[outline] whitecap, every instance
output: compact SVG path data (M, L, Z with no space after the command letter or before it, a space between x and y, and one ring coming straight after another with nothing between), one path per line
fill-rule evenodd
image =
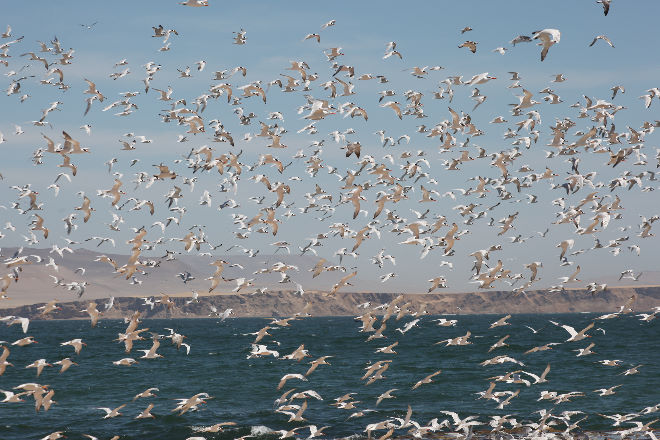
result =
M255 436L268 434L274 432L274 431L266 426L260 425L256 425L258 426L252 426L251 429L250 435Z

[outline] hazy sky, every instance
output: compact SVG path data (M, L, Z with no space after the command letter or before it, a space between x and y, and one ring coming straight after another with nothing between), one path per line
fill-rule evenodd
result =
M657 182L642 174L641 187L609 189L611 180L656 170L657 133L645 133L643 143L630 144L625 136L615 146L602 138L601 147L617 150L636 146L636 151L615 168L607 165L610 155L576 148L580 173L603 187L585 187L573 194L551 187L573 173L567 156L548 157L554 122L568 118L576 124L566 131L566 144L574 143L582 133L602 124L586 106L584 95L620 106L613 119L618 134L640 131L644 121L660 120L658 97L647 110L639 97L660 84L655 23L660 7L656 1L614 2L607 17L596 2L439 2L404 4L400 2L314 4L307 2L211 2L209 7L191 8L172 1L56 2L13 2L3 8L3 18L12 28L11 37L0 39L0 45L25 36L7 49L7 67L0 65L3 89L22 76L18 94L0 93L0 130L3 134L0 191L1 247L25 245L34 212L42 216L51 233L46 240L38 230L36 247L64 246L66 237L82 243L73 247L95 247L97 242L83 241L93 236L111 237L117 242L114 250L107 242L97 248L101 252L129 253L131 228L147 227L149 242L163 236L164 244L144 254L161 255L168 249L183 252L183 243L167 239L183 237L193 225L201 225L215 252L205 245L202 250L224 258L233 244L271 255L274 241L288 241L294 254L318 234L330 233L314 250L330 264L338 264L337 249L354 247L355 239L332 236L331 223L347 223L354 232L371 222L379 190L391 193L393 187L378 183L367 167L353 183L375 185L363 192L362 213L354 220L352 203L337 204L349 192L338 177L362 166L340 148L348 142L361 142L363 156L389 167L402 186L409 187L408 200L385 204L408 224L417 219L411 210L425 211L430 225L439 214L458 224L461 235L451 255L443 255L444 246L435 246L420 260L421 246L401 244L411 233L390 231L396 226L379 215L380 239L374 233L358 248L359 258L347 257L342 262L349 272L357 266L356 284L363 290L426 291L430 277L447 276L449 291L474 290L471 252L499 245L503 250L491 252L491 263L501 259L505 270L531 277L524 263L544 262L534 289L554 285L581 265L578 287L616 275L624 269L653 271L660 253L656 237L639 238L641 218L658 214ZM522 154L508 168L511 176L532 184L518 192L512 182L504 185L513 197L502 200L493 184L483 199L457 191L477 186L474 177L502 178L490 155L515 148L511 143L535 136L525 127L508 139L504 134L525 119L528 110L538 111L538 141L517 146ZM231 83L235 97L241 94L238 87L260 80L268 98L266 105L258 97L242 98L239 105L228 104L225 95L210 99L203 113L206 133L188 134L186 125L162 121L174 100L187 100L176 107L196 110L195 100L219 82ZM554 224L559 213L577 204L592 191L599 197L620 196L624 209L593 234L578 235L573 224ZM213 148L213 156L242 151L240 161L251 168L263 154L272 154L290 166L281 174L269 164L242 171L235 190L217 170L192 172L184 158L204 145ZM249 177L261 173L292 188L275 215L281 222L277 236L238 229L231 214L253 217L276 200L276 195ZM44 153L43 165L33 165L33 152L47 146L43 134L62 144L64 130L92 153L70 156L78 175L59 179L59 196L49 187L63 170L61 155ZM468 115L483 136L453 133L456 145L448 152L440 152L441 140L416 131L421 123L431 128L451 118L448 107ZM306 96L328 100L337 109L348 101L367 110L368 121L336 113L316 122L317 134L298 133L307 123ZM115 178L106 165L113 158L125 192L119 206L131 197L153 201L157 212L118 210L96 192L112 188ZM335 77L353 84L355 95L332 97L320 84L333 80L334 68L325 53L341 47L337 63L355 67L353 79L341 73ZM454 98L433 99L447 77L462 76L465 81L484 71L497 78L475 87L488 98L475 110L472 85L453 85ZM421 92L424 118L406 115L400 121L391 109L379 107L380 90L396 92L380 102L397 101L405 111L407 91ZM288 70L292 60L305 61L317 79L288 93L266 84L287 74L300 79L300 73ZM534 43L509 44L514 37L547 28L560 29L561 39L540 62L540 48ZM164 233L152 224L177 214L169 211L164 196L176 185L183 190L178 206L187 208L180 224L167 227ZM258 134L261 122L285 128L281 141L287 149L268 149L269 138L244 139L245 133ZM523 88L510 88L512 71L519 72L521 85L540 103L515 116L511 112ZM160 163L170 166L178 178L135 185L136 173L155 174ZM39 81L58 78L26 54L31 51L63 71L66 90ZM313 142L322 141L323 168L314 178L305 172ZM124 92L140 92L129 101L138 106L127 116L116 116L121 107L101 111ZM317 183L333 200L315 200L333 209L331 217L313 207L302 213ZM84 116L86 79L94 81L105 97ZM74 50L70 65L53 64L60 56L40 50L39 40L51 49L56 35L64 51ZM428 177L404 177L400 166L415 161L419 149L430 166L419 164ZM16 188L30 184L44 210L20 213L11 203L26 209L30 202ZM212 120L218 120L235 139L235 147L213 141ZM567 259L574 264L560 267L558 242L575 239L573 251L586 250ZM453 171L443 164L467 152L476 158L480 146L489 156L462 163ZM95 211L87 224L81 220L79 190L88 195ZM467 224L455 206L472 204L485 214ZM154 25L178 31L168 39L169 51L160 51L163 38L152 38ZM126 133L145 136L152 143L137 143L133 151L120 151L120 140L131 141ZM248 75L216 81L214 71L245 67ZM397 259L378 269L370 260L382 248ZM380 129L396 140L406 133L412 139L384 147L376 133ZM161 66L144 93L145 66L149 61ZM75 211L77 229L67 237L62 219ZM414 66L443 66L419 79L410 74ZM579 226L587 228L595 214L590 203L584 206ZM501 235L498 221L518 212L513 228ZM421 185L438 192L433 203L421 203ZM55 100L62 103L46 116L47 126L32 125ZM603 245L622 237L630 237L609 248L589 250L597 237ZM562 98L558 105L543 100L546 86ZM166 90L171 85L173 101L160 101L154 88ZM382 59L390 40L403 56ZM110 229L112 211L125 219L118 232ZM534 181L528 176L545 172L547 166L558 176ZM367 73L386 76L388 83L357 79ZM444 227L434 234L422 233L436 244L449 228ZM232 44L235 32L246 30L246 44ZM476 54L458 46L467 40L478 42ZM253 112L250 125L242 125L237 113L239 106L245 116ZM354 130L337 144L330 132ZM205 189L212 197L211 207L198 204ZM588 47L596 35L607 35L615 48L600 40ZM130 73L114 81L109 75L128 68ZM302 39L309 33L320 33L320 42ZM379 277L391 271L397 276L381 284ZM512 289L503 279L492 284L499 289ZM268 120L270 112L282 112L283 120ZM611 86L626 87L612 100ZM183 178L197 178L193 192ZM499 115L508 121L500 125L489 122ZM217 208L232 198L239 206ZM194 64L201 59L207 64L201 73ZM565 209L551 202L564 196ZM320 26L334 18L336 24L323 30ZM189 65L192 78L179 76ZM560 72L567 81L550 82ZM266 196L261 206L249 198ZM639 244L640 257L627 248ZM498 46L508 49L504 55L492 51ZM90 123L91 136L79 128ZM204 266L197 277L212 273ZM178 135L186 135L188 142L177 142ZM512 242L519 234L526 242ZM18 136L14 123L25 132ZM114 66L125 58L128 65ZM414 156L400 158L406 150ZM240 240L234 233L249 234ZM474 30L460 34L467 25Z

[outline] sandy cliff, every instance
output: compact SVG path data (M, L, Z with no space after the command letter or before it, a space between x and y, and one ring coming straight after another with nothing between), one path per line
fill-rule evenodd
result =
M405 306L412 312L423 310L431 314L473 314L595 312L616 312L633 296L632 309L636 312L647 311L660 305L660 285L609 289L594 296L583 290L569 290L559 293L549 293L545 291L535 291L517 296L510 292L494 291L459 294L405 294L399 306ZM358 305L368 302L373 306L388 303L398 295L390 293L340 293L334 296L316 292L306 293L302 296L288 291L277 291L264 294L227 294L200 296L197 302L188 303L190 296L173 297L174 305L170 311L163 304L156 304L153 309L145 305L143 300L137 297L126 297L116 298L112 309L103 313L103 318L110 319L126 317L138 309L144 318L193 318L208 317L213 305L221 312L228 308L233 310L233 316L244 317L253 316L291 316L304 310L313 316L336 315L357 315L364 311ZM88 317L81 310L87 306L91 299L73 302L59 303L62 309L49 315L46 319L79 319ZM39 318L38 303L9 309L0 309L1 314ZM105 300L96 300L99 310L103 312Z

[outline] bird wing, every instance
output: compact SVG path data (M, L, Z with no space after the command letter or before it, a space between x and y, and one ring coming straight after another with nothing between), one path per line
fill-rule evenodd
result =
M584 334L585 333L590 329L594 327L595 323L593 320L588 326L583 329L580 333Z
M578 332L572 327L567 325L561 325L561 327L565 329L569 334L572 338L573 337L577 336Z

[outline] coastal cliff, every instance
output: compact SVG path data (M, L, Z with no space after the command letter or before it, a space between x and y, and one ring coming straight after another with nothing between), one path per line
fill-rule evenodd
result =
M169 310L164 304L158 303L152 308L140 297L116 297L112 308L104 312L104 305L108 299L96 299L98 310L102 312L102 319L116 319L128 316L136 310L142 311L142 318L200 318L209 317L213 306L220 312L230 308L234 317L253 317L292 316L297 313L308 313L313 316L346 316L362 314L365 309L357 306L368 302L371 308L390 302L400 294L388 293L339 293L333 296L320 292L306 292L303 296L289 291L270 291L263 294L231 294L201 295L193 302L189 294L170 295L173 305ZM560 292L533 291L520 295L503 291L489 291L459 294L443 293L419 294L404 294L398 305L406 308L411 312L424 312L431 314L575 313L580 312L608 313L617 311L633 297L631 308L635 312L648 311L660 305L660 286L641 286L637 287L611 288L593 295L581 289L573 289ZM34 304L11 308L0 309L0 314L22 316L34 319L84 319L88 316L81 311L93 300L83 300L58 303L61 308L43 318L37 308L44 304ZM158 300L161 295L153 295L150 299Z

